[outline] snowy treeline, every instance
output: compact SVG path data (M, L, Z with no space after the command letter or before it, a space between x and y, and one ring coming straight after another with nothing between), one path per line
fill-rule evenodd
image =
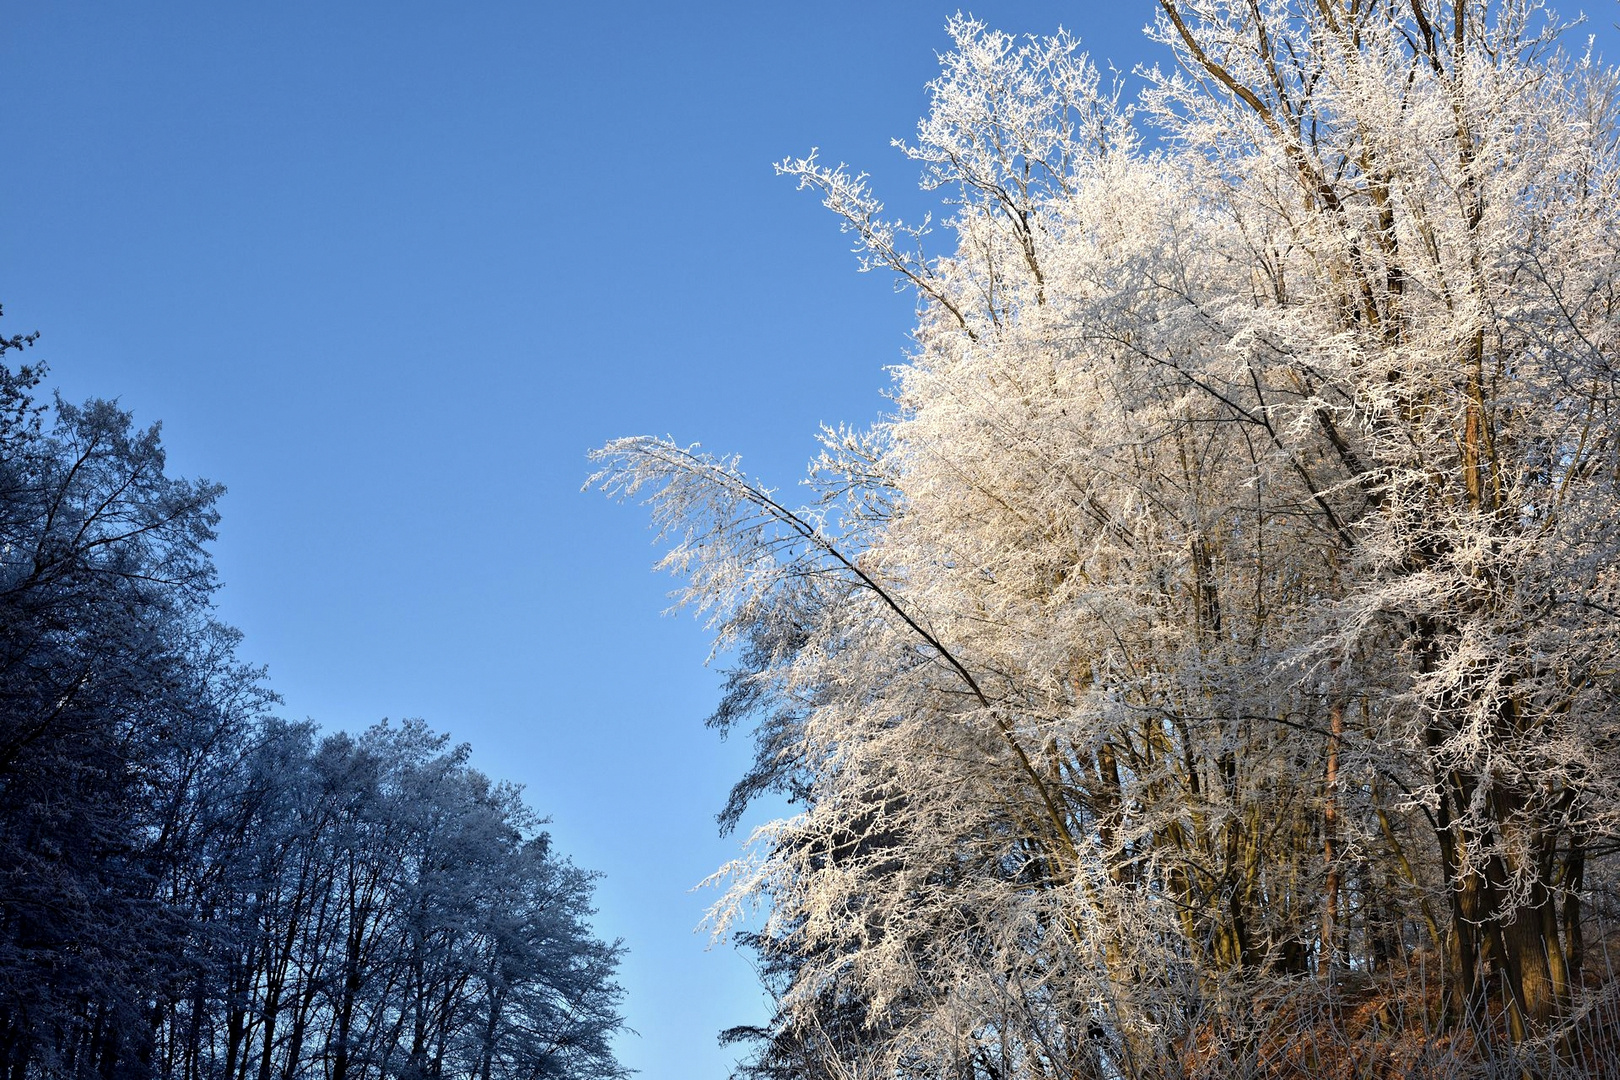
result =
M239 635L209 618L214 576L204 545L212 539L218 486L167 478L156 430L133 429L129 416L106 402L43 409L32 400L37 373L0 367L0 1065L7 1080L81 1077L182 1080L357 1080L388 1077L512 1080L620 1076L606 1041L618 1027L617 948L593 938L588 922L592 877L556 855L515 786L493 783L467 764L467 752L415 722L324 738L310 725L273 720L263 674L235 658Z
M829 430L801 510L719 458L651 437L619 440L598 451L603 488L646 500L674 548L666 561L736 659L715 724L752 729L758 753L722 818L731 824L757 792L786 792L801 812L759 830L716 915L721 926L752 902L770 911L753 944L779 1006L770 1026L732 1033L755 1047L745 1074L761 1078L1601 1075L1620 1074L1620 967L1611 956L1620 815L1620 173L1617 77L1531 0L1163 0L1152 31L1166 53L1132 101L1063 35L1018 40L961 17L909 155L948 206L936 233L890 219L862 176L809 157L780 164L839 216L865 266L902 275L920 298L914 353L897 374L895 416L869 431Z

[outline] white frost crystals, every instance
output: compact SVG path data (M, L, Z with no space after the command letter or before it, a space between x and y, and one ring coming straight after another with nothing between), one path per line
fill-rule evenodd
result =
M660 439L620 439L597 452L600 487L647 501L673 549L665 561L738 659L715 723L753 725L758 753L725 818L763 789L787 792L803 813L761 831L738 889L770 905L757 947L780 1013L756 1038L755 1076L1351 1076L1361 1060L1457 1075L1620 1067L1616 970L1604 960L1620 824L1620 438L1616 78L1607 67L1560 50L1557 24L1537 3L1166 2L1153 32L1175 61L1129 106L1063 35L1020 42L960 17L911 155L949 202L949 252L928 258L855 177L805 158L779 167L825 194L865 261L909 279L920 296L915 353L898 375L896 415L869 433L826 432L811 510L790 509L736 467Z

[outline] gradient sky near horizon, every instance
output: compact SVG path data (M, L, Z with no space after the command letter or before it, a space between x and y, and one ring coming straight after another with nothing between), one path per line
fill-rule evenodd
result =
M162 420L171 473L223 481L220 616L245 632L244 658L267 665L287 715L354 730L386 717L417 716L471 744L479 768L525 785L563 853L599 872L597 932L626 940L623 1061L653 1080L722 1080L737 1052L716 1046L717 1031L767 1015L748 960L696 930L717 893L693 887L740 851L738 837L717 837L714 816L747 760L746 739L723 744L701 724L719 696L702 625L661 616L672 582L647 572L656 555L643 511L580 492L588 450L619 434L665 434L731 453L765 481L790 488L813 453L820 423L869 423L885 412L886 367L904 359L913 301L878 275L860 275L833 218L770 166L811 149L865 170L900 212L923 206L915 170L888 142L914 133L955 1L776 3L344 3L11 4L0 32L0 124L7 156L0 170L0 330L43 333L34 353L65 398L116 397L144 423ZM1124 69L1162 57L1140 34L1152 4L995 0L969 9L993 26L1020 33L1069 28L1096 57Z

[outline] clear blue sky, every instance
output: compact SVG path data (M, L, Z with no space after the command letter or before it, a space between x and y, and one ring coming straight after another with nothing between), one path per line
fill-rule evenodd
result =
M743 456L746 467L783 486L799 478L819 422L868 422L884 410L885 367L902 360L913 307L881 278L859 275L831 216L769 167L811 147L869 170L897 206L916 205L915 172L887 142L913 132L954 3L826 0L814 4L170 3L9 5L0 39L0 294L7 333L43 331L37 351L66 397L116 396L143 421L162 420L173 472L224 481L221 616L247 633L245 656L268 665L290 715L355 729L383 717L419 716L469 742L486 772L522 782L575 862L600 871L598 932L627 941L624 1061L656 1079L722 1078L733 1054L715 1046L716 1030L764 1016L747 961L694 931L712 897L691 888L738 849L712 821L747 754L701 727L718 694L701 626L660 616L669 582L646 572L654 557L643 511L580 493L586 450L618 434L663 433ZM970 9L1004 30L1048 32L1062 23L1123 68L1156 55L1140 34L1150 3L1005 3Z

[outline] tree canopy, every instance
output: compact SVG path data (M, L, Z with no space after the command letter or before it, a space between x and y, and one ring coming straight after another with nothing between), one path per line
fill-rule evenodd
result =
M758 754L722 817L730 825L759 791L786 792L800 813L759 829L717 913L720 927L752 900L770 907L755 946L779 1007L744 1072L757 1077L1016 1077L1590 1075L1620 1068L1620 979L1608 956L1620 834L1620 386L1618 79L1535 0L1375 3L1310 0L1161 0L1151 32L1168 55L1132 100L1063 34L1017 39L960 16L909 155L947 206L932 255L928 227L889 219L864 176L807 155L778 165L837 214L865 268L898 273L919 296L914 350L896 376L894 415L869 430L828 429L800 509L723 459L659 438L622 438L597 451L602 488L649 501L686 592L736 659L715 723L752 727Z
M593 877L557 854L517 786L493 782L468 764L468 751L416 721L323 737L312 724L278 720L263 671L238 660L239 633L214 621L209 599L217 584L209 555L221 486L168 477L157 427L141 430L112 402L37 404L38 368L0 366L0 1068L7 1080L393 1080L535 1080L622 1077L607 1040L622 1027L615 973L621 947L597 939L589 923ZM0 338L0 357L30 342Z

